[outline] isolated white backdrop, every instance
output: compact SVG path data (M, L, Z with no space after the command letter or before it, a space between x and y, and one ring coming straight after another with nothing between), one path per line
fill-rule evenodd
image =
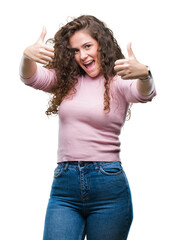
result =
M176 239L175 226L176 203L175 184L176 180L175 169L176 156L175 151L175 124L176 120L175 109L175 63L176 47L175 22L176 22L174 1L151 0L101 1L61 1L57 0L49 1L41 0L33 1L8 0L0 4L0 29L1 33L0 42L1 91L0 98L1 121L0 128L1 143L0 160L0 196L0 239L37 240L42 239L44 221L46 208L53 176L53 171L56 166L56 158L58 142L58 117L47 118L45 112L49 96L43 92L25 86L19 79L19 65L24 48L33 43L40 34L44 24L48 31L46 39L54 36L60 25L66 23L68 17L77 17L82 14L89 14L94 15L105 22L113 31L122 49L127 57L126 45L131 40L133 50L139 61L150 66L155 80L157 91L157 97L150 103L133 105L131 120L127 122L123 128L121 136L122 147L121 158L131 186L134 209L134 219L129 236L129 240L167 239L172 240Z

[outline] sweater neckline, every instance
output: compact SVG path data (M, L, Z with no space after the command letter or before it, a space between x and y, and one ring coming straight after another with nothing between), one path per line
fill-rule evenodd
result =
M83 75L82 75L81 79L82 77L82 81L84 77L86 81L95 81L104 80L104 76L102 75L98 75L98 76L93 78L91 77L87 74Z

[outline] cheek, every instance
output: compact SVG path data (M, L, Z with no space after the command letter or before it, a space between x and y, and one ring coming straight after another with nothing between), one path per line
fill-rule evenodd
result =
M94 59L95 57L98 61L99 63L100 57L100 53L98 51L98 50L94 52Z
M75 55L75 61L78 62L76 63L80 65L79 56L77 55Z

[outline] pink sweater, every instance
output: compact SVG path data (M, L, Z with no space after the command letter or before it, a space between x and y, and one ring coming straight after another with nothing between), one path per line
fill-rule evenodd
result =
M151 100L156 94L155 90L151 95L145 97L139 94L136 86L137 80L122 80L119 76L115 76L111 84L110 105L111 111L107 114L103 111L104 105L104 77L100 76L93 79L87 75L78 78L78 83L76 86L77 92L75 96L71 98L63 100L59 109L59 138L58 155L57 162L68 161L120 161L119 153L120 151L120 145L119 136L125 120L130 101L132 103L140 102L144 103ZM30 79L20 79L27 85L48 92L56 84L56 76L54 70L49 70L40 66L38 66L35 74Z

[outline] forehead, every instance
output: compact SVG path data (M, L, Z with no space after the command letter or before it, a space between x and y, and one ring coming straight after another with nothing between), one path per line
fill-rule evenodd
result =
M70 46L73 48L75 48L80 47L84 45L84 44L90 42L88 43L93 43L97 42L96 43L98 42L93 38L91 36L86 30L81 30L76 32L70 37L69 42L70 42Z

